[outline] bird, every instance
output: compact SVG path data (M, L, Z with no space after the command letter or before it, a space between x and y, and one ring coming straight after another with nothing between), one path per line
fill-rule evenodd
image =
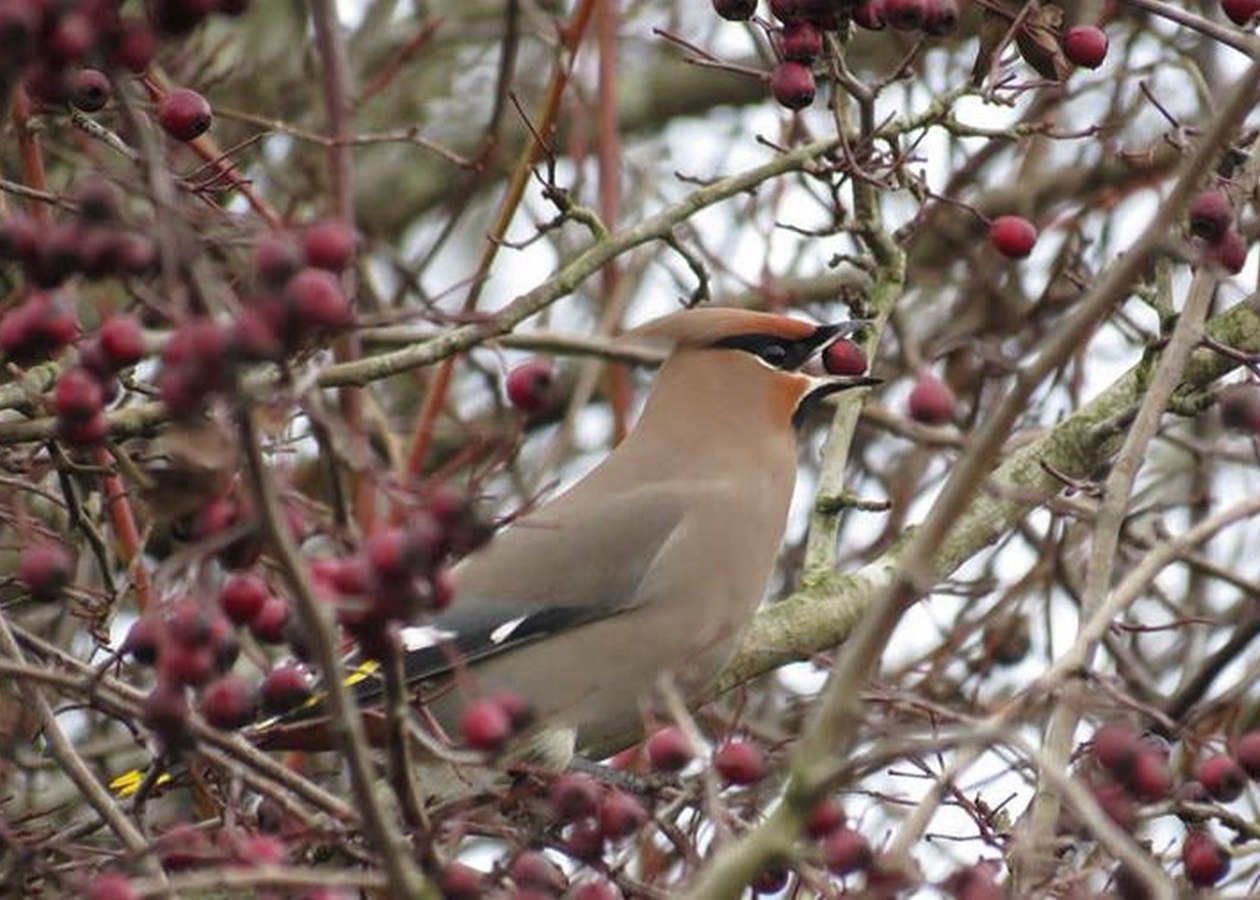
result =
M735 652L767 590L787 525L798 465L798 431L812 408L831 394L879 383L869 376L821 377L800 370L822 350L863 323L819 324L767 312L712 306L675 311L627 332L616 340L622 346L659 351L664 358L637 422L617 447L582 480L519 518L452 569L455 600L448 609L401 631L406 677L423 699L426 713L454 735L471 690L483 695L509 691L527 704L551 748L545 752L557 766L583 750L627 746L642 735L644 717L662 677L669 677L689 703L704 696ZM254 737L263 747L311 749L321 710L317 702L308 708L258 725ZM379 698L382 689L375 662L356 660L348 667L362 705Z

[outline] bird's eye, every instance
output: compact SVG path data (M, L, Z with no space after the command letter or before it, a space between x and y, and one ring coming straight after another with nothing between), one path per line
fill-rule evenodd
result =
M807 342L794 342L774 335L758 334L732 336L718 341L715 346L739 350L755 355L768 365L778 369L793 370L805 361L813 351L813 347Z
M777 342L769 342L754 351L759 356L769 364L776 367L780 367L788 357L788 349L782 345L784 344Z

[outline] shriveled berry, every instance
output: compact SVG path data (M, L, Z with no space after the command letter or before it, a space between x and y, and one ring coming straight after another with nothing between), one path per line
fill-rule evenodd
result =
M58 544L45 542L36 544L26 549L21 556L17 573L19 581L25 586L34 600L41 601L51 601L60 597L69 583L71 574L72 559L67 549Z
M1238 738L1233 749L1234 756L1239 765L1252 780L1260 780L1260 731L1251 731Z
M1065 56L1074 64L1085 68L1094 69L1098 68L1106 58L1109 44L1106 34L1103 30L1094 26L1085 25L1071 28L1063 38L1063 48Z
M690 742L681 729L675 726L668 726L653 733L646 742L646 748L649 760L655 769L665 772L678 772L685 768L695 756Z
M509 402L516 408L527 414L535 414L545 411L554 405L557 400L555 372L550 363L542 359L531 359L513 368L508 374L506 381L506 391Z
M1249 28L1254 22L1256 17L1260 12L1260 0L1221 0L1221 9L1231 21L1237 25Z
M614 788L606 794L599 805L598 818L601 832L609 841L616 841L628 837L636 832L647 822L648 814L639 800L627 792Z
M875 859L871 845L865 836L850 828L840 828L828 835L823 843L823 859L828 870L837 875L844 875L869 869Z
M923 372L917 379L909 395L907 409L911 418L917 422L928 425L939 426L949 423L954 417L956 402L953 392L946 384L930 372Z
M768 765L764 752L759 745L745 740L734 739L727 742L718 749L713 758L714 768L726 783L742 786L754 784L763 779L768 773Z
M821 31L811 23L802 21L784 25L780 37L780 48L783 59L807 64L811 63L821 55L823 47L823 37Z
M829 374L841 376L851 376L864 374L868 370L869 362L863 349L855 342L847 338L840 338L827 347L823 354L822 359L824 368Z
M307 669L299 663L282 663L274 668L264 677L260 687L260 692L262 707L268 714L279 714L295 708L309 699L312 694L312 679Z
M475 701L467 707L460 719L460 732L466 744L475 749L488 752L495 752L501 749L512 735L514 730L509 716L500 704L489 698L485 698Z
M748 21L756 11L756 0L712 0L712 4L715 11L721 18L731 21Z
M181 141L191 141L207 131L211 125L213 117L211 106L204 96L190 89L179 88L171 91L162 98L158 105L157 114L158 122L171 138Z
M781 105L792 110L800 110L810 105L813 101L816 91L816 82L812 71L809 66L797 62L785 61L776 66L772 71L770 77L770 88L772 96Z
M254 686L241 676L234 674L227 674L212 682L204 689L201 700L201 711L207 722L217 728L230 730L242 727L253 720L258 704L258 694Z
M1231 866L1231 859L1225 848L1206 830L1196 829L1187 834L1182 847L1182 860L1187 879L1197 887L1209 887L1216 884L1228 874Z
M1191 233L1210 244L1218 244L1233 227L1235 213L1233 204L1226 192L1217 188L1201 191L1194 197L1188 208L1188 220Z
M1198 768L1197 777L1205 790L1212 798L1222 802L1232 802L1242 794L1246 783L1246 775L1242 768L1229 756L1214 756L1203 761Z
M910 31L922 29L928 17L928 0L885 0L884 13L887 23L897 30Z
M1023 259L1029 256L1036 243L1038 235L1034 226L1025 218L1013 215L1005 215L994 219L990 227L989 237L992 244L1001 254L1009 258Z

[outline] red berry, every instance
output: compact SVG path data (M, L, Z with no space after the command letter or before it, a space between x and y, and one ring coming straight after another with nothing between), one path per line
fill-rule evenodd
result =
M823 37L821 31L810 22L796 22L783 26L780 37L780 46L782 57L786 60L809 64L821 55L823 48Z
M928 17L928 0L885 0L884 9L885 20L895 29L906 31L922 29Z
M1007 894L997 883L993 865L983 861L957 871L947 878L944 885L949 894L957 900L1005 900Z
M270 595L270 591L262 578L252 574L235 575L227 581L220 594L220 605L224 613L231 622L238 625L247 625L255 618Z
M944 36L953 32L957 25L959 14L957 0L926 0L926 9L922 28L927 34L935 36Z
M117 34L110 59L122 67L136 74L145 72L155 55L157 46L157 39L148 24L139 19L131 19L123 22Z
M258 613L250 623L250 630L256 639L263 643L276 644L282 643L285 639L285 628L288 623L290 613L288 604L283 598L272 595L266 599Z
M847 338L840 338L827 347L823 354L822 359L825 371L832 375L845 376L863 375L868 370L869 362L863 349L855 342Z
M541 852L527 851L518 855L509 866L508 874L519 888L532 888L549 895L557 895L568 887L568 880L559 866Z
M239 675L227 674L208 685L204 690L201 701L201 711L207 722L217 728L230 730L242 727L253 720L258 702L258 695L253 685Z
M71 104L86 112L95 112L105 107L112 96L112 90L108 77L96 69L84 68L76 71L70 76L69 87L69 96Z
M823 856L826 867L834 874L843 875L868 869L874 861L874 854L869 842L861 833L849 828L840 828L828 835L823 844Z
M283 663L272 669L264 678L260 687L261 702L264 710L270 714L279 714L295 708L309 699L312 694L312 679L306 668L299 663Z
M1243 792L1246 782L1246 772L1229 756L1215 756L1203 761L1198 768L1197 777L1205 790L1211 797L1219 801L1228 803L1238 798Z
M89 419L101 411L104 405L104 393L98 379L84 368L74 368L62 375L56 386L54 394L54 407L58 417L65 420L80 421Z
M729 741L720 747L714 755L713 762L716 771L727 783L742 786L754 784L763 779L768 773L768 765L765 755L760 746L751 742L737 739Z
M517 366L509 372L506 381L506 390L509 403L526 414L537 414L550 408L557 400L555 373L550 363L542 359L532 359Z
M646 742L646 748L649 760L655 769L666 772L678 772L685 768L695 756L690 742L680 728L671 725L656 731Z
M139 323L134 317L123 315L115 315L102 324L98 335L99 345L104 356L113 369L120 370L134 365L143 359L146 350L143 332Z
M19 581L25 586L34 600L41 601L50 601L59 598L70 580L72 561L70 554L62 545L50 543L39 543L28 548L22 554L17 573Z
M1260 779L1260 731L1252 731L1241 736L1234 745L1234 756L1239 765L1252 780Z
M721 18L731 21L748 21L756 11L756 0L712 0L714 10Z
M570 900L622 900L622 894L618 888L610 882L601 880L602 881L587 882L576 887L569 893Z
M638 831L648 820L647 812L637 798L622 790L614 789L607 793L599 805L598 816L600 829L605 838L611 841L616 841L630 836Z
M58 421L58 435L64 442L73 447L83 448L97 445L104 441L108 433L109 427L108 419L102 411L86 419L71 420L65 419Z
M315 268L308 268L300 271L291 278L284 289L284 299L297 326L304 331L340 328L350 323L352 314L350 303L343 290L339 279L330 272Z
M1137 810L1130 793L1122 784L1108 781L1094 786L1093 791L1094 800L1113 823L1123 830L1130 832L1136 827L1138 820Z
M453 862L444 869L439 879L439 886L443 900L481 900L483 893L483 873L478 870L459 862Z
M180 88L171 91L162 98L158 105L157 114L159 124L173 139L181 141L191 141L207 131L212 123L212 109L205 97L195 91Z
M183 687L160 680L142 703L142 721L168 749L182 744L186 734L189 711Z
M1155 802L1168 796L1173 786L1171 773L1164 758L1159 752L1145 746L1136 757L1131 777L1122 780L1127 788L1139 799L1145 802Z
M354 229L343 222L335 220L330 220L309 225L302 233L301 246L309 265L334 272L339 272L347 268L354 260L357 243L357 239Z
M492 699L484 698L471 703L464 712L460 721L460 732L466 744L475 749L488 752L495 752L501 749L512 735L514 730L509 716L500 704Z
M944 382L929 372L924 372L917 378L908 398L908 412L911 418L917 422L928 425L937 426L947 424L953 419L956 402L953 392Z
M992 245L1003 255L1010 258L1026 258L1031 252L1037 240L1038 235L1034 226L1021 216L1003 215L992 221L989 235Z
M139 896L133 886L130 878L120 873L114 872L103 872L95 877L88 883L85 896L86 900L136 900Z
M1094 26L1075 26L1068 31L1063 40L1063 49L1067 58L1076 65L1091 69L1097 69L1104 61L1108 50L1108 39L1104 31Z
M1210 189L1201 192L1194 197L1188 208L1188 219L1191 233L1210 244L1218 244L1232 228L1235 214L1232 202L1224 190Z
M1199 829L1188 833L1182 846L1182 859L1187 879L1193 884L1199 887L1209 887L1220 881L1230 871L1231 859L1227 851L1208 831Z
M1238 274L1244 268L1249 251L1246 241L1238 231L1231 227L1222 238L1218 244L1210 246L1210 257L1229 273Z
M885 0L862 0L853 11L853 21L863 28L870 30L883 30L887 24Z
M575 773L562 775L556 778L552 784L549 796L554 816L560 822L570 822L593 814L597 807L601 793L599 784L589 776Z
M605 837L597 822L586 819L573 824L567 831L563 845L566 853L576 859L587 862L594 862L602 857L605 847Z
M1221 9L1231 21L1240 26L1250 27L1257 14L1260 13L1260 0L1221 0Z
M75 62L86 56L98 39L97 31L89 18L81 12L71 12L59 18L51 33L45 36L44 42L46 56L60 67Z
M801 0L770 0L770 13L781 22L788 23L800 20L803 16L800 8Z
M120 648L121 654L130 655L136 663L151 667L158 659L162 626L160 621L156 616L149 615L138 619L131 627Z
M525 699L519 695L510 691L503 691L493 695L490 699L499 706L507 716L514 732L519 732L533 724L535 717L534 711Z
M265 233L258 238L254 247L253 268L260 287L268 291L278 291L301 269L307 264L305 254L296 236L289 232L279 231Z
M770 77L770 87L772 95L779 104L789 109L800 110L810 105L813 101L816 91L816 83L812 70L807 66L797 62L785 61L776 66L772 71Z
M1137 731L1127 725L1114 723L1110 723L1103 726L1095 733L1092 744L1092 752L1097 761L1115 777L1122 779L1131 773L1137 757L1143 747L1141 738Z
M805 829L808 836L815 839L822 838L845 825L846 818L842 808L839 803L833 800L827 799L817 804L811 812L806 822Z

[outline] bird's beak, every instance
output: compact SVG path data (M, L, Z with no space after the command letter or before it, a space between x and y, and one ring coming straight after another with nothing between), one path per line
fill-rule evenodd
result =
M866 320L849 320L843 322L819 325L810 336L801 342L809 347L809 352L801 361L802 366L832 343L857 331L867 324Z
M883 380L869 375L848 376L815 375L801 372L811 382L798 403L792 418L794 427L800 427L815 405L831 395L847 390L883 384ZM810 356L815 357L832 343L857 331L867 324L863 319L819 326L810 340L814 345L814 353Z

